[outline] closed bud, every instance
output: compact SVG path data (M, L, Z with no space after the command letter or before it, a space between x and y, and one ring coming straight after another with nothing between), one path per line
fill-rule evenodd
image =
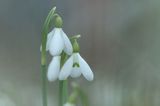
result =
M55 27L58 28L62 28L63 23L62 19L59 15L55 17Z

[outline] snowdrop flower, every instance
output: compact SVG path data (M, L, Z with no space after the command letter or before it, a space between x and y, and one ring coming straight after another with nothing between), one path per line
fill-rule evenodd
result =
M53 58L50 64L49 64L47 76L49 81L53 81L56 80L59 74L60 68L60 64L61 56L60 56L62 52L63 51L67 53L69 55L71 55L73 50L72 45L69 39L66 34L65 34L61 28L54 28L48 35L47 39L46 48L47 52L49 49L50 54L54 57Z
M68 54L69 55L71 55L73 50L72 45L69 39L65 33L63 32L62 28L55 28L48 34L47 39L46 48L47 52L49 49L49 51L52 56L56 56L61 54L64 49L64 52Z
M69 39L62 29L62 22L63 24L61 17L57 16L55 20L55 27L52 31L48 33L47 38L46 47L46 51L49 51L52 56L56 56L61 54L63 50L65 50L63 51L69 55L71 55L73 51L72 45ZM42 51L42 45L40 48L40 51Z
M70 76L74 78L76 78L80 76L82 73L83 75L88 81L92 81L94 77L93 73L91 69L85 60L81 57L79 53L78 54L79 48L78 44L77 42L73 44L74 53L73 53L65 63L61 69L60 73L59 74L59 80L64 80L68 78L68 76Z
M56 18L56 22L55 24L56 28L55 28L48 34L47 39L46 46L46 50L50 52L50 53L53 57L52 60L49 65L48 70L47 76L49 81L54 81L58 78L60 70L60 66L61 54L63 50L66 54L71 55L73 51L72 45L69 39L65 33L63 31L61 27L62 27L62 19L59 17Z

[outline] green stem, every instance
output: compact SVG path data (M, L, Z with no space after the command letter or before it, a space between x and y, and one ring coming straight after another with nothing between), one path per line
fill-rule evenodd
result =
M65 80L63 82L63 104L66 103L67 99L68 99L68 82L69 81Z
M63 106L63 81L59 81L59 106Z
M68 81L66 80L61 80L63 81L59 81L59 106L63 106L63 104L67 102L68 98ZM61 57L61 68L65 62L66 61L68 57L66 53L62 52Z
M44 65L40 66L42 67L42 100L43 106L47 106L47 87L46 84L47 86L46 73L46 66Z
M67 102L68 98L68 81L66 80L62 80L64 81L59 81L59 106L63 106L63 104L65 104Z

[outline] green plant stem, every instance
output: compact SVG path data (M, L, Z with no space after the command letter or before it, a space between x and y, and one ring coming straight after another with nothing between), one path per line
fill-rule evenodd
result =
M68 80L64 80L63 83L63 104L67 101L68 97Z
M59 106L63 106L63 81L59 81Z
M46 84L47 86L46 73L46 66L44 65L40 66L42 67L42 73L41 71L42 75L42 100L43 106L47 106L47 88Z
M59 106L63 106L63 104L65 104L67 102L68 98L68 81L66 80L62 80L64 81L59 81Z
M63 81L59 81L59 106L63 106L63 104L67 102L68 98L68 81L66 80L61 80ZM61 68L65 62L66 61L68 57L66 53L62 52L61 57Z

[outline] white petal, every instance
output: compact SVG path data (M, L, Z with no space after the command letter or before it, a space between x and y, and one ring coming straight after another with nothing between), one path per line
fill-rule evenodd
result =
M55 32L50 42L49 47L49 51L52 56L60 55L64 47L64 43L61 33L61 28L55 28Z
M53 58L50 64L49 65L48 70L47 77L49 81L53 81L57 79L59 75L60 69L60 61L61 57L60 56L57 56L53 57Z
M69 76L71 72L73 67L72 68L73 64L73 56L71 56L65 63L62 68L59 75L59 80L66 80L68 76Z
M64 42L64 51L69 55L71 55L73 51L72 45L69 39L65 33L64 33L62 29L61 31Z
M49 46L51 42L53 36L55 32L55 27L49 34L48 32L47 38L46 47L46 51L50 50L49 49Z
M73 78L76 78L80 76L81 74L80 68L78 67L74 67L72 70L71 74L69 75Z
M91 69L87 63L80 55L81 54L78 54L79 62L81 72L85 78L89 81L92 81L94 77L93 73Z
M54 30L55 32L54 28L47 36L46 47L46 51L50 50L49 49L49 45L54 34ZM40 50L41 52L42 50L42 45L41 43Z

